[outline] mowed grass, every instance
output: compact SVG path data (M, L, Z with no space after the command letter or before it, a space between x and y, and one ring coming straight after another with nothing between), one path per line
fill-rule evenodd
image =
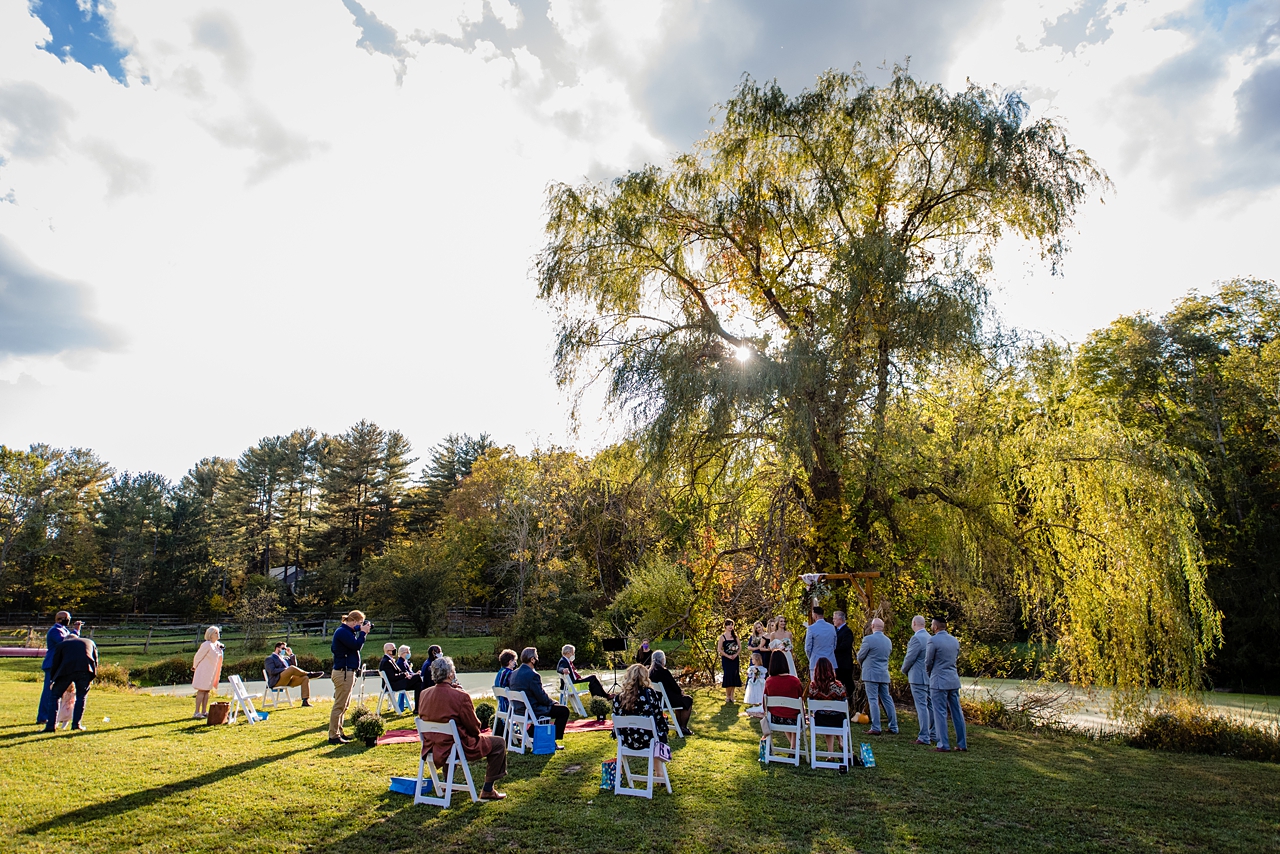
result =
M191 700L94 690L89 698L86 733L41 735L32 723L38 697L34 662L6 663L0 670L0 759L4 808L0 813L0 849L19 851L419 851L794 852L1251 851L1280 851L1280 766L1140 751L1115 744L971 728L969 754L938 754L911 744L911 716L903 714L903 735L874 740L878 767L845 775L775 766L763 771L757 761L757 729L712 692L698 693L692 738L674 741L673 796L660 791L652 802L599 791L600 762L613 754L614 744L607 734L569 735L566 750L550 757L512 756L504 802L472 804L463 795L450 810L411 805L409 797L387 793L389 776L416 774L416 745L330 747L324 739L329 707L281 709L260 726L209 727L188 719ZM390 726L411 727L408 715Z

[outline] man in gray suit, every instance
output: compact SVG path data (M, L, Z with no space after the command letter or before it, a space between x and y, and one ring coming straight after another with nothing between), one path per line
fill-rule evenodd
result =
M889 691L890 678L888 664L893 642L883 633L884 623L879 617L871 621L872 634L863 638L856 658L862 667L862 678L868 701L872 728L866 734L878 735L882 732L880 722L880 704L884 705L888 714L889 731L894 734L898 733L896 709Z
M909 642L901 668L901 672L907 675L919 721L919 733L915 744L929 745L933 743L933 708L930 697L929 682L926 665L927 646L931 638L925 627L925 618L921 615L916 615L912 621L913 635Z
M837 635L836 628L824 620L824 611L819 605L812 608L813 621L806 630L804 648L810 669L811 677L819 659L826 658L831 664L834 671L836 667L836 659L835 654Z
M967 744L965 722L959 700L960 681L956 665L959 653L959 641L948 632L945 618L935 617L932 624L934 634L927 644L925 667L929 677L930 697L934 712L934 729L937 740L936 751L947 752L951 749L948 741L947 718L949 713L955 726L957 751L967 751Z

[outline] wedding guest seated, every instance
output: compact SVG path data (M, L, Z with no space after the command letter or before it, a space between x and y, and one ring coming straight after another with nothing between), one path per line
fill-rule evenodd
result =
M509 689L523 692L529 700L535 716L539 718L547 717L551 719L555 726L555 736L557 741L562 740L570 713L568 707L555 703L547 694L542 684L542 679L534 667L538 661L538 653L535 647L526 647L520 653L521 664L509 678ZM513 713L523 714L524 709L513 704ZM563 745L557 745L557 749L563 749Z
M414 691L415 707L420 698L421 692L426 686L421 675L412 668L409 659L412 650L407 646L402 646L397 650L395 643L385 643L384 648L384 655L379 664L379 670L385 674L392 691Z
M591 695L606 698L610 697L602 686L598 678L594 675L583 677L577 670L574 664L576 656L576 649L574 645L566 644L562 649L562 656L557 665L556 671L563 675L567 673L575 686L586 684L588 687Z
M658 741L666 745L668 741L669 726L664 713L660 697L652 687L648 673L643 665L637 663L629 666L622 679L621 690L612 700L614 716L641 716L654 718ZM616 737L621 738L624 745L630 750L649 750L653 735L646 730L622 728L615 731ZM666 762L655 757L655 778L661 780L665 775Z
M495 677L493 684L494 688L507 688L510 684L510 680L515 668L517 654L512 649L503 649L499 655L500 668ZM504 712L508 711L508 700L504 697L498 697L498 712ZM495 721L494 735L503 735L499 730L501 721Z
M654 650L652 654L652 665L650 669L650 674L651 683L661 684L674 711L681 730L688 734L689 731L688 722L692 713L693 699L683 693L675 678L666 667L666 656L662 650Z
M300 687L302 707L309 707L310 679L322 677L322 671L308 672L298 667L297 659L290 647L284 642L277 642L275 646L274 652L265 659L264 666L267 677L267 688L285 688Z
M802 694L802 685L798 677L791 673L789 662L783 655L773 655L769 665L769 675L765 683L764 693L766 700L770 697L788 697L800 700ZM761 720L762 740L769 738L771 722L790 726L795 724L799 712L794 709L779 709L771 712ZM791 749L795 749L795 732L788 732Z
M442 648L438 645L430 645L427 651L427 657L422 666L421 671L421 675L424 685L430 685L430 667L433 661L442 656Z
M847 701L847 693L844 687L836 677L834 669L827 658L819 658L815 666L812 680L805 693L807 699L818 700ZM820 727L839 728L847 716L838 712L818 711L813 714L813 724ZM835 736L826 735L827 753L833 752Z
M416 714L425 721L441 723L456 722L462 752L468 761L487 760L485 780L479 797L483 800L500 800L506 796L495 789L495 782L507 774L506 746L503 739L493 735L483 735L471 698L466 691L455 685L456 673L452 660L446 656L441 656L432 662L430 670L432 686L423 690ZM433 760L439 768L447 761L452 748L452 737L446 734L430 733L422 736L422 757L426 757L429 751L433 751Z

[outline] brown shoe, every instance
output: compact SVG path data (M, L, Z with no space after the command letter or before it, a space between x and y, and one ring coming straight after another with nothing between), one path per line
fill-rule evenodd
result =
M504 799L507 795L494 789L486 791L482 790L478 797L481 800L499 800Z

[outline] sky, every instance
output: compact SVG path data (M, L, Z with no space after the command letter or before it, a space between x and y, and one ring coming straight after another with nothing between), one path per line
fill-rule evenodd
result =
M1006 324L1075 343L1125 313L1161 313L1184 294L1236 276L1278 277L1280 268L1280 0L1066 0L848 0L844 2L745 0L278 0L271 2L0 0L0 444L91 447L120 471L154 470L176 479L201 457L237 455L260 438L304 427L338 433L363 418L404 432L421 456L449 433L487 433L502 445L566 444L589 452L611 434L607 416L589 398L576 432L551 374L553 319L537 299L531 266L542 241L545 189L553 182L601 181L690 149L744 73L797 94L825 69L861 67L874 82L905 61L915 76L956 90L972 83L1021 91L1036 115L1054 116L1109 175L1113 188L1081 209L1064 266L1056 277L1023 245L1000 248L991 301Z

